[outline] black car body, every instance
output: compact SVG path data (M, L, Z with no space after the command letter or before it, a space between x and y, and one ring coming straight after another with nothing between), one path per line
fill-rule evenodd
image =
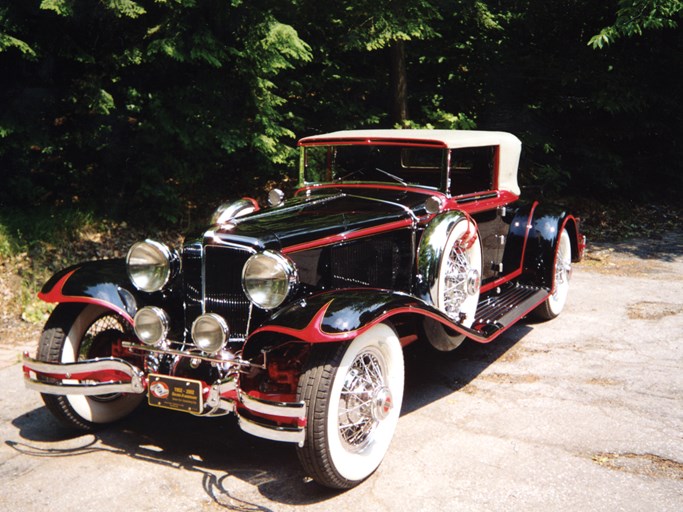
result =
M585 244L576 219L561 209L521 200L516 175L521 145L517 137L500 132L420 130L369 130L340 132L301 139L300 188L287 201L279 190L272 191L266 208L249 198L228 202L217 211L210 227L198 237L186 241L180 253L152 239L132 246L127 259L85 263L57 273L40 292L43 300L59 303L45 327L36 358L23 357L26 385L41 392L48 408L64 423L87 430L127 415L146 397L149 404L209 416L236 413L242 430L269 439L295 443L305 471L322 485L347 489L369 476L381 462L396 427L403 393L402 347L422 339L440 350L454 350L465 337L487 344L529 312L548 320L560 313L566 300L572 261L580 260Z

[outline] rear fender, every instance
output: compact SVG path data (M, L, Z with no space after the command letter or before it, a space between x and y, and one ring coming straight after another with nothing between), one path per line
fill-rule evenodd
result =
M555 257L559 236L563 229L567 230L570 239L572 251L572 261L579 261L582 256L585 243L579 233L579 223L576 218L559 209L539 206L534 211L524 256L523 269L523 282L552 289L553 285Z
M125 260L121 259L108 260L84 263L70 267L57 273L47 281L38 295L41 300L50 303L82 303L99 305L114 311L122 316L132 325L134 316L138 309L147 302L140 292L133 287L126 272Z

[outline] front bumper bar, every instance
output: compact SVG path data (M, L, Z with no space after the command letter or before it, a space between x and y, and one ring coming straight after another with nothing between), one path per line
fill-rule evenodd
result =
M125 360L112 357L100 358L69 363L50 363L33 359L26 351L23 356L23 372L26 387L46 394L65 395L82 395L89 396L116 393L126 393L139 394L145 393L148 387L148 379L142 370ZM235 413L242 430L255 436L277 441L296 443L302 446L305 440L306 406L304 402L282 402L253 397L238 389L235 379L204 386L208 392L205 403L208 407ZM249 411L249 418L242 414L240 410Z
M113 357L101 358L70 363L48 363L31 358L26 351L23 356L23 368L25 384L27 388L36 390L42 393L64 395L85 395L89 396L116 393L129 393L140 394L145 392L146 386L146 379L143 372L135 366L125 360Z

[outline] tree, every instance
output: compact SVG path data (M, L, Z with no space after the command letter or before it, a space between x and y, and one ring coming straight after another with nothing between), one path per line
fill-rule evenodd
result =
M4 68L13 71L4 74L0 99L0 155L5 163L9 186L2 193L3 203L41 202L49 195L55 204L76 203L84 207L128 215L153 203L159 216L170 220L200 201L254 187L253 177L244 167L259 163L262 181L274 176L292 152L292 116L279 82L282 72L311 58L310 50L292 27L278 21L278 13L261 2L214 0L119 1L45 0L39 5L18 0L10 0L3 9L0 30L0 56Z
M677 20L683 10L683 2L679 0L619 0L616 20L613 24L604 28L590 39L588 43L591 47L601 49L621 37L641 36L647 30L657 30L665 28L675 28L679 25Z

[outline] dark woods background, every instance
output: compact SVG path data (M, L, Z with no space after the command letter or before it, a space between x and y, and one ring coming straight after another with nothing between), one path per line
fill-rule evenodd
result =
M255 194L296 174L295 140L301 136L347 128L396 127L471 128L512 131L524 141L521 181L547 195L621 199L631 202L677 200L682 189L681 124L681 0L400 0L384 2L373 0L135 0L3 0L0 9L0 203L4 209L73 208L108 218L168 226L188 224L205 215L222 200L243 194Z

